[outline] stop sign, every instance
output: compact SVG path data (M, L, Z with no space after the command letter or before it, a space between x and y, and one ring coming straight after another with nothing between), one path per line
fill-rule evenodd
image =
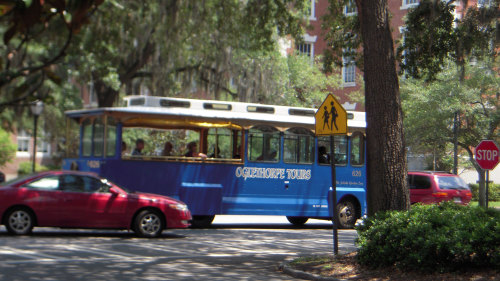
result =
M487 170L491 170L495 168L499 161L499 152L500 150L498 146L494 141L490 140L482 140L476 148L475 151L475 158L477 163L482 169Z

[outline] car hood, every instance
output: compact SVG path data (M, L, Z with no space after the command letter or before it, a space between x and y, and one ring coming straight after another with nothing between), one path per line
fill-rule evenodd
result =
M140 199L145 200L152 200L166 202L170 204L178 203L183 204L185 203L170 197L156 194L149 193L135 192L133 193L129 193L128 196L132 198Z

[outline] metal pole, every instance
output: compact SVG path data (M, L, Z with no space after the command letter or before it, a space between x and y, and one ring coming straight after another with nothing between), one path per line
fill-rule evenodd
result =
M36 154L37 150L37 145L36 147L37 139L37 123L38 115L34 115L34 132L33 149L33 154L32 169L32 173L36 172L35 171Z
M455 112L454 119L454 157L453 174L457 175L458 173L458 116L458 112Z
M485 207L488 208L488 197L489 189L488 191L489 187L489 170L486 170L486 185L485 200L486 204L485 202Z
M336 181L335 158L335 152L334 135L330 135L330 152L331 156L330 159L331 168L332 188L332 198L331 198L333 213L333 220L334 224L333 228L334 246L334 254L337 255L338 253L338 225L337 202L336 185Z

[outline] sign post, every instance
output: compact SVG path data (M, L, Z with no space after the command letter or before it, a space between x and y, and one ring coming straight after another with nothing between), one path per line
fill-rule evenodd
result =
M485 196L486 200L486 207L488 207L488 200L489 178L489 170L493 169L497 166L499 162L499 158L500 150L498 145L492 140L482 140L475 149L475 159L478 165L484 170L486 170L486 192Z
M347 112L330 93L325 99L315 114L315 131L316 135L330 135L330 158L332 187L331 198L333 223L334 225L333 229L334 243L334 254L338 255L338 223L336 185L335 154L335 150L334 135L338 135L347 134Z

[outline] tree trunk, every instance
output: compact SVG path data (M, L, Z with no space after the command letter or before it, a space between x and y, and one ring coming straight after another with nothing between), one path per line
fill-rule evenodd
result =
M386 0L374 0L368 1L356 0L361 24L361 31L363 40L365 92L367 128L367 193L368 215L372 215L379 211L388 210L405 210L409 208L409 195L407 179L407 165L406 152L403 131L403 119L393 42L391 31L388 8Z
M94 90L96 94L98 102L98 107L112 107L114 103L118 98L119 94L119 92L113 89L101 80L99 79L94 79Z

